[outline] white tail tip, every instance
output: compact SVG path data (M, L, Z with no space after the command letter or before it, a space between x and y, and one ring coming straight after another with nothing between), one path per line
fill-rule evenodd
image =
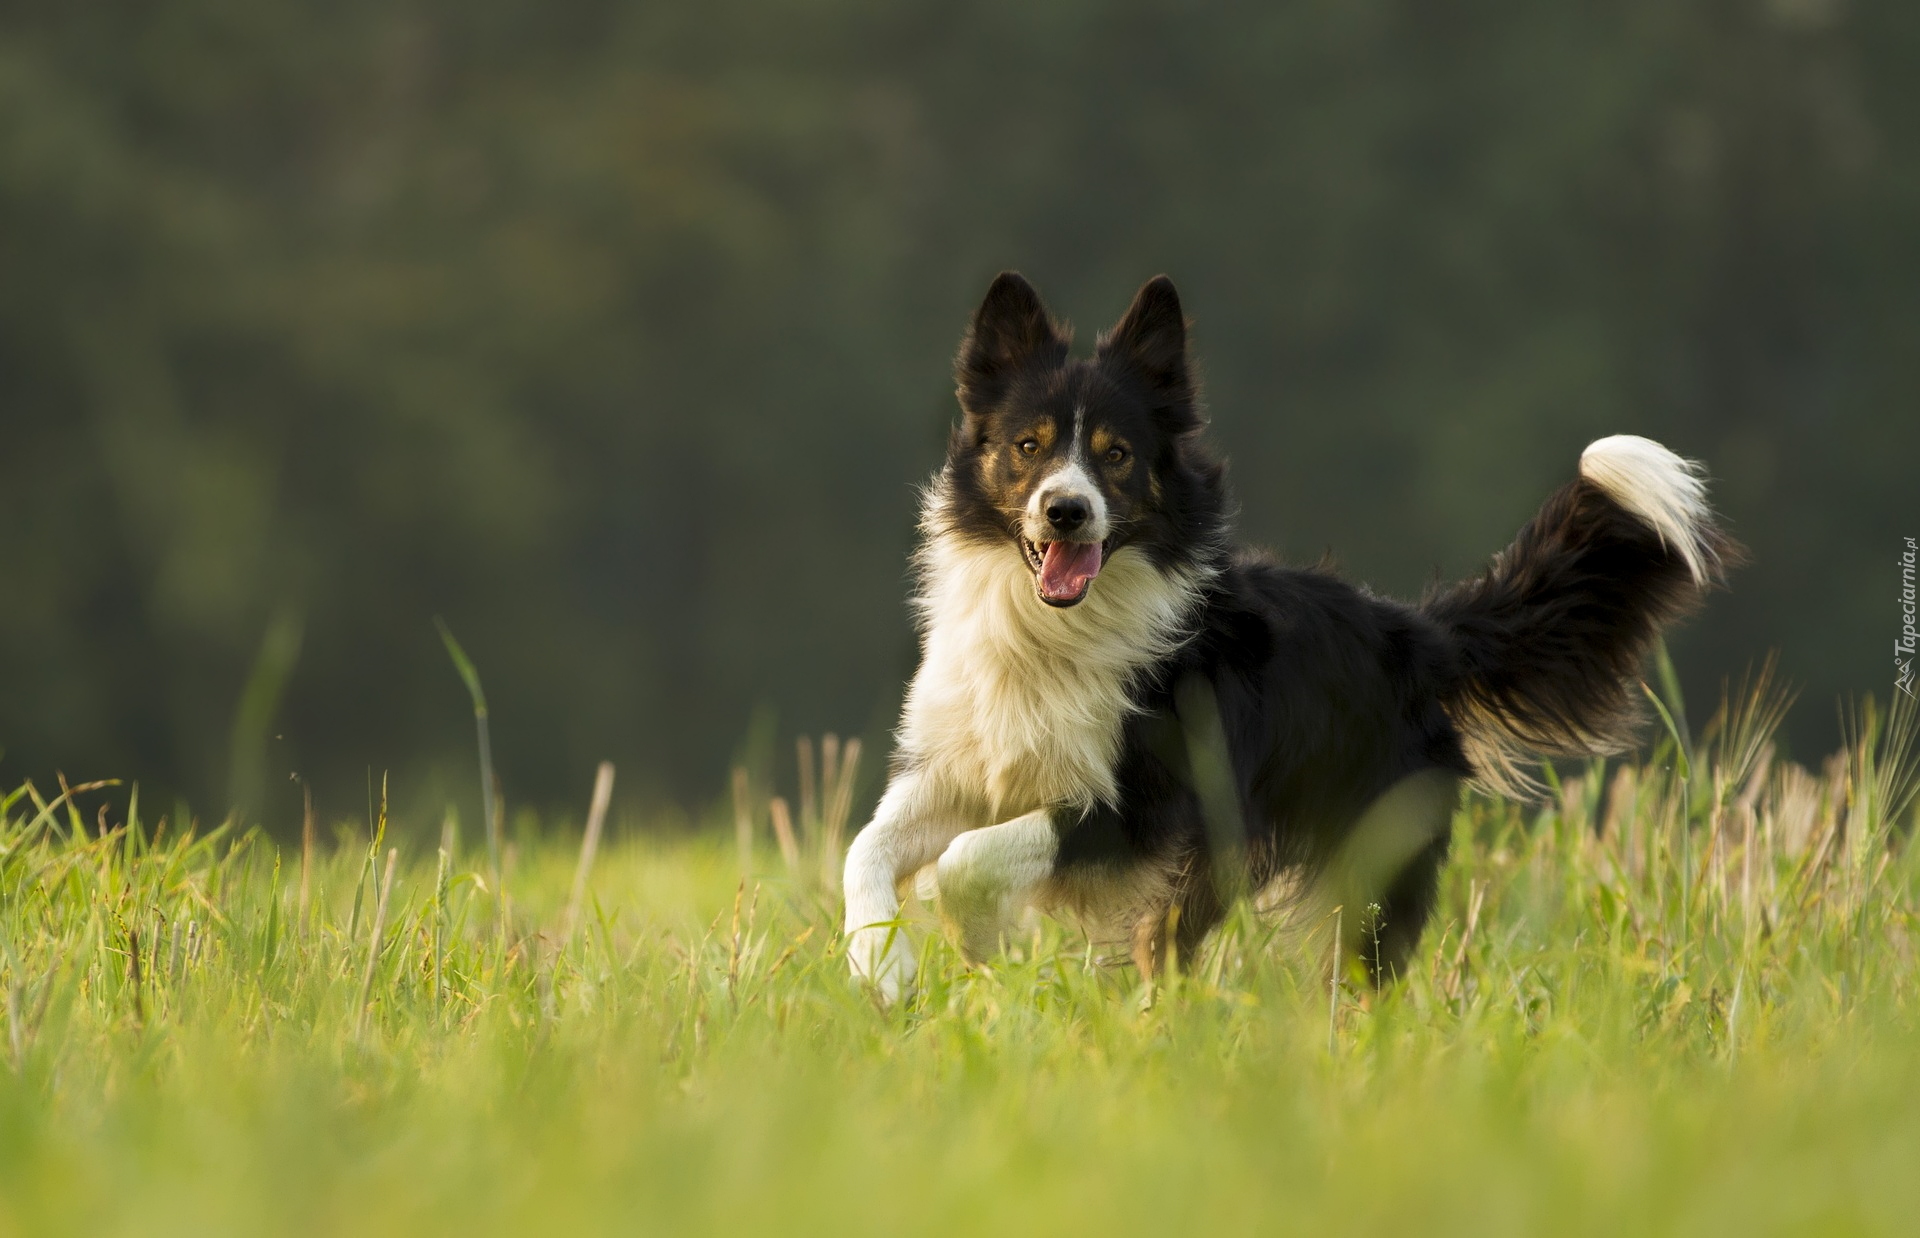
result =
M1712 521L1701 464L1683 458L1653 440L1633 435L1615 435L1592 442L1581 455L1580 475L1606 492L1610 497L1652 527L1665 544L1681 556L1696 583L1704 586L1719 569L1718 559L1707 537Z

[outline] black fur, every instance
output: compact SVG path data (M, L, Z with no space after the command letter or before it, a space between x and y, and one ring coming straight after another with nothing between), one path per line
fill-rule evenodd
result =
M1432 908L1460 782L1501 776L1490 753L1581 754L1615 751L1631 741L1638 668L1661 627L1700 601L1702 586L1650 526L1585 479L1561 487L1482 577L1435 592L1417 606L1375 596L1320 568L1294 569L1228 545L1225 469L1207 447L1179 298L1165 276L1148 283L1090 361L1071 358L1068 337L1023 278L1009 273L995 281L962 346L956 369L963 419L950 440L944 525L955 536L1007 543L1024 493L1005 445L1037 417L1065 418L1074 407L1128 439L1145 467L1109 485L1119 546L1137 546L1164 570L1187 569L1207 578L1192 639L1139 677L1133 689L1140 711L1125 723L1118 762L1119 805L1054 820L1062 843L1054 871L1064 886L1093 873L1153 865L1165 873L1165 896L1136 911L1135 954L1145 971L1164 965L1169 947L1188 959L1221 918L1231 889L1258 889L1289 870L1325 881L1354 844L1357 827L1397 788L1414 788L1395 810L1414 824L1383 870L1364 873L1344 920L1377 979L1405 963ZM1193 736L1224 734L1235 800L1228 836L1210 825L1202 806ZM1734 553L1723 534L1708 528L1702 535L1717 563Z

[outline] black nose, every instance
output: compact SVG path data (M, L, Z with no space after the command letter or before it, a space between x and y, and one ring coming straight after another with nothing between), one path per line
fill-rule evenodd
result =
M1048 502L1045 511L1048 520L1058 531L1071 532L1087 522L1090 515L1090 507L1086 499L1075 497L1059 497Z

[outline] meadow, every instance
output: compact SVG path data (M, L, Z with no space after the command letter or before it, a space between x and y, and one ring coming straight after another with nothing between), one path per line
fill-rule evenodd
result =
M128 786L17 787L0 809L0 1232L17 1233L953 1232L1896 1233L1920 1224L1920 859L1914 855L1912 713L1856 710L1848 748L1813 769L1776 758L1771 736L1788 701L1763 676L1694 737L1671 715L1639 758L1554 771L1537 805L1469 797L1458 812L1442 907L1407 976L1376 994L1332 958L1326 908L1242 908L1183 976L1154 989L1066 924L1035 922L991 968L968 971L916 906L922 982L912 1000L886 1008L847 980L832 875L851 779L827 768L791 809L743 793L742 836L561 829L499 852L428 822L318 823L300 844L151 818Z

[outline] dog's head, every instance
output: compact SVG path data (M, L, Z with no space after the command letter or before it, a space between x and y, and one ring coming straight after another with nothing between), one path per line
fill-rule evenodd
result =
M1071 608L1089 595L1105 562L1129 547L1164 569L1188 566L1215 553L1224 502L1221 468L1198 441L1204 424L1188 354L1186 322L1173 283L1162 275L1144 284L1117 325L1099 339L1091 361L1070 357L1070 329L1052 320L1034 288L1020 275L1007 271L996 278L974 316L955 361L961 417L948 446L945 524L956 534L1003 548L1026 564L1041 602Z

